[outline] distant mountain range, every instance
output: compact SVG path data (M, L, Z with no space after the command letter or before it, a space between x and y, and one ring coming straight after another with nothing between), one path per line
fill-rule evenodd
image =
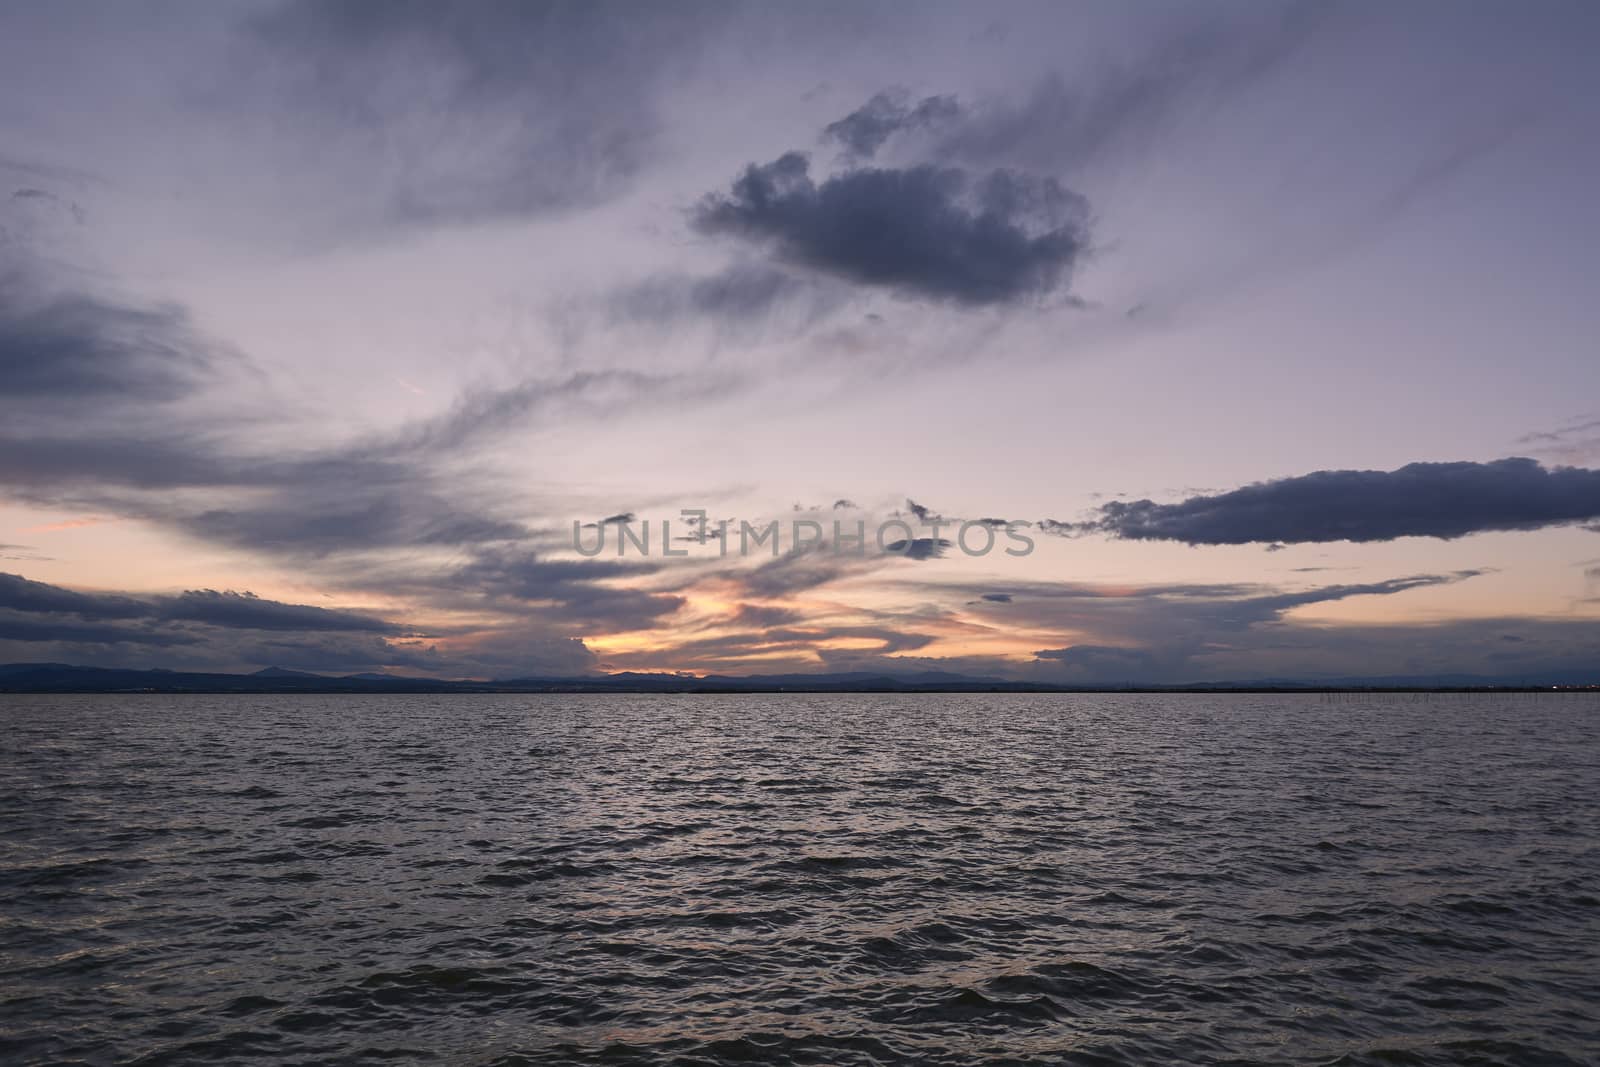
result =
M567 677L531 677L489 681L473 681L404 677L375 673L329 676L271 666L251 674L180 672L157 669L100 668L49 663L0 664L0 692L415 693L559 692L686 693L791 692L814 693L873 692L1102 692L1404 690L1600 688L1600 667L1592 672L1563 671L1547 674L1491 677L1471 675L1401 676L1315 680L1270 679L1179 685L1104 684L1100 685L1054 685L936 672L895 675L880 673L784 674L744 676L636 673Z

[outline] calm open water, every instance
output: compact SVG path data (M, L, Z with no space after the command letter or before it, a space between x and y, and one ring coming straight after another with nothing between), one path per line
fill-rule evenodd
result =
M1141 1063L1556 1064L1600 1062L1600 701L1589 695L1504 697L992 696L0 697L0 1060L12 1063L332 1062L814 1064Z

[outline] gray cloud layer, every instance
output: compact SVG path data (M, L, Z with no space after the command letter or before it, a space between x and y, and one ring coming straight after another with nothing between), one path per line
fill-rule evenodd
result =
M359 613L281 602L233 591L192 590L173 597L144 597L78 592L12 574L0 573L0 610L36 615L71 615L85 621L144 619L165 622L187 622L216 627L317 632L359 632L397 634L402 629L382 619Z
M317 0L287 4L253 21L241 58L242 76L227 90L237 111L258 111L268 128L290 127L328 169L362 190L375 225L454 223L572 208L607 198L627 188L660 149L659 89L696 56L703 38L727 16L723 5L695 0L667 5L619 2L549 3L492 0L446 5L410 0Z
M28 299L14 276L0 293L0 377L9 396L57 406L112 394L142 401L164 401L189 392L209 365L204 342L195 336L182 311L173 307L146 308L121 306L81 294Z
M1491 462L1414 463L1393 471L1353 470L1325 471L1260 483L1220 494L1195 496L1175 504L1159 504L1148 499L1104 504L1097 518L1077 528L1137 540L1168 540L1194 544L1297 543L1342 541L1371 542L1415 535L1449 539L1485 531L1527 530L1600 518L1600 471L1567 467L1545 468L1530 458L1509 458Z

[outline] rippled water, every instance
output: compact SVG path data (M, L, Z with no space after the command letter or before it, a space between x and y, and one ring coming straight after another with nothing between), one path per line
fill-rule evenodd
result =
M1039 696L780 696L228 697L0 697L1 1058L8 1062L439 1061L454 1063L1592 1063L1600 1053L1600 708L1593 697Z

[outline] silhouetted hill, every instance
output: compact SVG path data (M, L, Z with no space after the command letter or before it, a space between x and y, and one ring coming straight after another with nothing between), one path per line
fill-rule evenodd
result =
M450 693L521 692L592 693L927 692L1228 692L1289 692L1302 691L1546 689L1556 687L1600 689L1600 672L1561 671L1547 674L1494 677L1464 675L1326 679L1313 681L1276 679L1183 685L1053 685L935 672L895 675L869 672L740 676L626 672L617 674L570 677L527 677L482 682L393 676L371 673L332 677L274 667L250 674L212 673L89 667L52 663L0 664L0 692Z

